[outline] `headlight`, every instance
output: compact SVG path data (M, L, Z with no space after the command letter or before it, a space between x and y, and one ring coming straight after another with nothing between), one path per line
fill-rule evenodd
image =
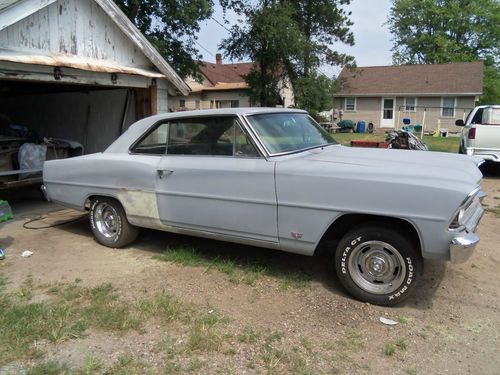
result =
M450 230L459 231L466 229L469 231L474 231L484 211L482 207L481 202L485 195L480 189L481 188L477 188L469 194L455 213L450 223L449 228Z

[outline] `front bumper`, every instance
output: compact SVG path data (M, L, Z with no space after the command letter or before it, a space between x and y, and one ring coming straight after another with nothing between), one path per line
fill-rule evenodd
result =
M468 233L463 236L453 238L450 244L450 259L452 263L463 263L469 259L480 240L478 236L474 233Z
M470 203L466 211L468 219L460 232L456 232L457 236L452 239L449 246L450 252L450 261L453 263L463 263L469 259L480 240L478 236L475 233L481 219L484 213L484 209L481 203L485 196L484 191L479 190L470 197Z

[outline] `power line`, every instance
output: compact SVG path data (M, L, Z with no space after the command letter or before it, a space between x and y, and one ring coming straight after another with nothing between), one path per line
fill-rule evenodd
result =
M226 30L226 31L231 32L227 27L215 18L212 15L210 18L215 21L215 22Z
M216 56L210 51L202 45L197 41L195 39L195 43L209 54L213 57L215 58Z

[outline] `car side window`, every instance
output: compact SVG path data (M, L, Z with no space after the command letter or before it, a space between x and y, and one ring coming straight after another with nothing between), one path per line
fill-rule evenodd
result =
M471 121L471 124L481 124L482 122L483 112L483 108L479 108L474 115L474 116Z
M195 155L218 156L257 156L257 153L239 126L236 118L230 117L209 117L207 118L198 118L182 119L171 121L169 131L167 150L167 154L174 155Z
M166 146L168 135L169 123L162 123L153 130L148 134L134 147L133 152L138 154L155 155L164 155L166 152Z
M258 153L254 146L248 137L243 131L239 125L240 124L235 124L235 149L234 156L243 157L259 157Z

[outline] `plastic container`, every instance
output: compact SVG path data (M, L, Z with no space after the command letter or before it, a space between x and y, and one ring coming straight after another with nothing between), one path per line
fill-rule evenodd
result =
M366 125L365 121L358 121L356 129L357 134L358 133L365 133L365 129Z
M11 209L7 201L1 200L0 201L0 223L3 222L13 219L13 214Z

